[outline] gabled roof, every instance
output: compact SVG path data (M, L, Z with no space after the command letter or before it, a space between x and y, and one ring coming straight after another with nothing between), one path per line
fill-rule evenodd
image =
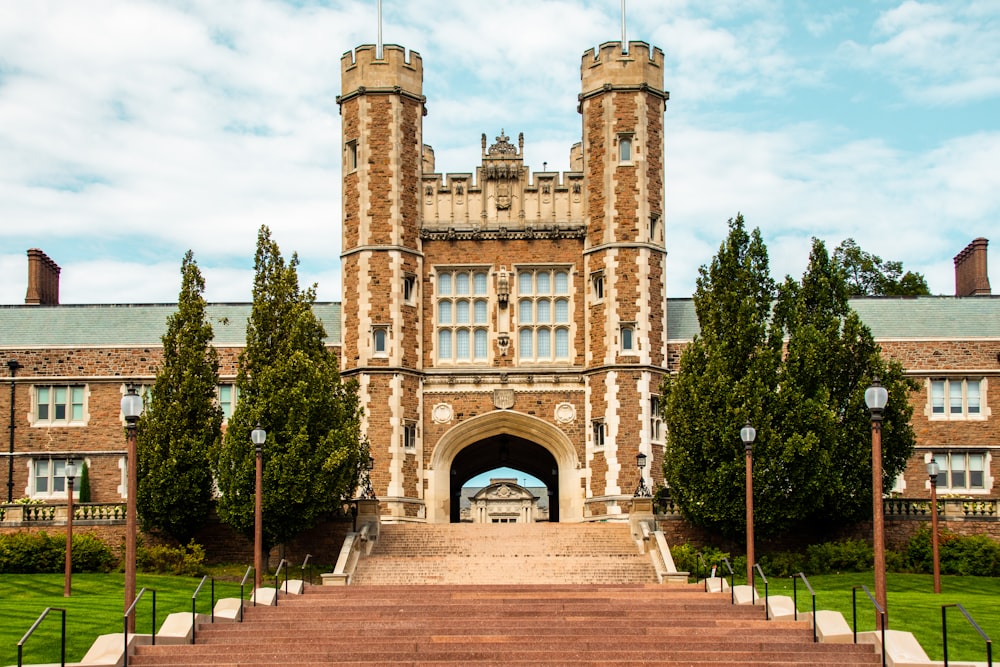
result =
M176 311L176 304L136 304L127 305L0 306L0 348L91 347L158 347L166 330L167 318ZM214 341L217 346L244 346L246 325L251 312L252 304L238 304L208 304L207 314L214 331ZM335 344L340 342L340 304L327 302L313 304L313 310L326 329L328 343Z

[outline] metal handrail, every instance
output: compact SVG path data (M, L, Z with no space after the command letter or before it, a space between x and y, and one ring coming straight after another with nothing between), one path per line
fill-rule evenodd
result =
M247 567L247 569L240 583L240 617L239 622L243 622L243 602L245 591L245 586L248 578L253 570L253 565ZM254 595L253 605L255 606L256 602L256 595Z
M735 604L735 600L734 573L733 569L727 557L722 555L722 560L729 572L730 578L731 602L733 604Z
M696 552L697 559L695 577L696 580L701 577L702 567L707 571L707 565L705 561L701 552ZM704 577L705 591L708 592L708 577ZM698 565L700 562L700 566Z
M195 644L195 639L197 622L196 621L196 600L206 580L210 578L205 574L191 597L191 615L192 623L191 644ZM214 623L215 588L215 581L213 577L211 580L211 623Z
M288 578L287 569L287 562L283 557L280 561L275 573L275 600L274 605L277 606L278 604L279 593L280 589L279 582L280 575L282 568L285 568L285 590L287 595L287 582Z
M768 581L759 564L755 563L753 568L759 573L764 585L765 593L764 598L765 620L770 620L768 606ZM755 587L751 585L750 589L751 603L754 606L756 597L755 594Z
M61 654L60 663L61 667L65 667L66 659L65 641L66 635L66 610L62 608L57 608L47 607L17 644L17 663L18 667L23 667L23 645L33 633L50 612L55 611L61 612Z
M307 553L301 567L301 576L304 583L305 583L306 579L305 575L307 566L312 555ZM309 576L308 583L312 586L312 570L310 566L309 572Z
M812 619L813 639L814 643L818 642L816 610L816 595L803 572L791 576L793 583L793 597L794 619L798 621L797 596L797 579L801 578L810 592L812 600Z
M885 641L886 621L886 612L875 599L865 585L852 587L852 613L853 635L853 642L857 645L857 621L856 592L859 588L863 590L873 605L877 613L879 621L877 624L881 630L881 643L882 665L885 667L887 650Z
M961 603L953 603L951 604L942 605L942 633L944 660L945 667L948 667L949 662L948 653L947 634L946 611L947 607L957 607L969 622L985 641L986 645L987 663L989 667L993 666L992 655L992 644L991 640L972 618Z
M128 620L130 616L134 614L137 604L143 596L148 590L152 593L152 614L151 637L151 644L155 646L156 632L156 589L150 589L142 588L139 592L129 608L125 612L123 616L124 636L124 667L128 666Z

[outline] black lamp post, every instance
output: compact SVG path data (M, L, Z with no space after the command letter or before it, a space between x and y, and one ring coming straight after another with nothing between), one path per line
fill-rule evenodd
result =
M136 548L137 514L136 504L137 488L137 422L142 411L142 399L136 392L135 386L130 383L121 403L121 410L126 422L127 438L127 458L126 462L127 474L126 533L125 578L125 590L124 608L127 612L136 598ZM128 622L130 632L134 632L134 616L130 616Z
M266 431L258 424L251 432L251 440L254 446L255 454L255 502L254 535L254 571L255 590L261 588L262 578L262 549L263 545L262 530L262 462L263 447L266 440Z
M887 623L884 522L883 513L881 433L883 412L888 400L887 390L881 386L877 376L865 393L865 402L871 414L872 436L873 524L874 573L876 602L881 606Z
M930 483L931 503L932 539L933 575L933 585L934 593L938 594L941 592L940 577L939 548L938 512L937 501L937 488L938 476L940 472L940 467L932 453L931 461L927 464L927 471Z
M752 586L753 574L753 569L755 562L753 524L753 498L752 475L752 450L756 435L756 431L748 421L739 433L745 447L746 483L746 543L747 565L747 584Z
M69 459L65 465L64 470L64 474L67 486L67 519L65 561L64 592L64 597L71 597L72 561L72 542L74 510L73 505L74 479L77 473L76 467L72 459Z
M645 467L647 458L646 454L639 452L636 457L636 464L639 471L639 483L635 492L634 497L651 497L651 493L645 483L643 471Z
M16 424L15 401L15 378L17 370L22 367L16 359L9 359L7 365L9 369L10 379L10 413L9 436L8 478L7 489L8 487L8 495L7 502L12 504L14 483L13 479L14 465L15 428Z

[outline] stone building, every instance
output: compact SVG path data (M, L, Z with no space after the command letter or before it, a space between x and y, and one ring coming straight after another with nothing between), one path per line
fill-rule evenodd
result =
M533 172L524 161L526 138L500 131L492 142L481 136L479 162L464 173L436 174L433 150L424 143L421 56L393 45L359 47L342 57L343 191L343 302L315 305L346 376L358 378L365 412L364 425L375 460L372 481L386 521L458 522L463 485L474 476L505 466L538 478L547 488L549 520L574 522L624 517L641 478L636 455L646 455L645 484L662 484L663 431L657 389L699 327L691 299L666 299L668 239L664 239L664 53L642 42L612 42L584 53L581 63L581 142L570 148L570 172ZM66 306L58 303L59 267L40 250L31 249L26 305L0 306L0 358L6 360L10 392L0 391L0 414L9 415L8 498L65 498L60 470L69 456L89 461L95 501L120 502L125 488L124 442L119 404L126 382L151 383L161 359L160 339L173 305ZM924 464L934 455L942 465L940 493L979 499L995 509L1000 434L990 390L1000 376L1000 299L990 296L985 239L976 239L955 258L957 296L855 299L852 303L888 356L899 360L922 387L911 396L919 449L892 491L907 498L926 499L929 486ZM223 371L218 400L228 415L238 398L233 383L250 305L215 304L209 308Z

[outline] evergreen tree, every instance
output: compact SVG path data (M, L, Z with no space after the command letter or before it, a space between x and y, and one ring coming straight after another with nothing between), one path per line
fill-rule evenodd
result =
M299 289L296 255L286 264L267 227L262 227L258 235L252 313L247 326L246 345L240 356L237 380L238 400L221 445L213 453L213 464L221 495L218 504L221 519L248 537L254 531L255 455L249 434L258 424L268 433L263 451L263 534L266 548L289 540L340 506L341 500L356 488L360 445L360 406L355 382L341 382L336 358L326 346L324 328L314 314L315 288Z
M91 487L89 473L89 467L84 460L81 465L79 487L79 503L91 503Z
M161 531L186 544L205 522L212 506L213 488L208 452L220 441L222 414L216 400L219 364L216 349L212 347L213 331L206 315L206 305L203 295L205 284L192 253L187 251L181 265L182 283L177 309L167 320L167 330L163 337L163 362L148 396L148 402L138 424L138 491L136 500L139 520L144 529Z

